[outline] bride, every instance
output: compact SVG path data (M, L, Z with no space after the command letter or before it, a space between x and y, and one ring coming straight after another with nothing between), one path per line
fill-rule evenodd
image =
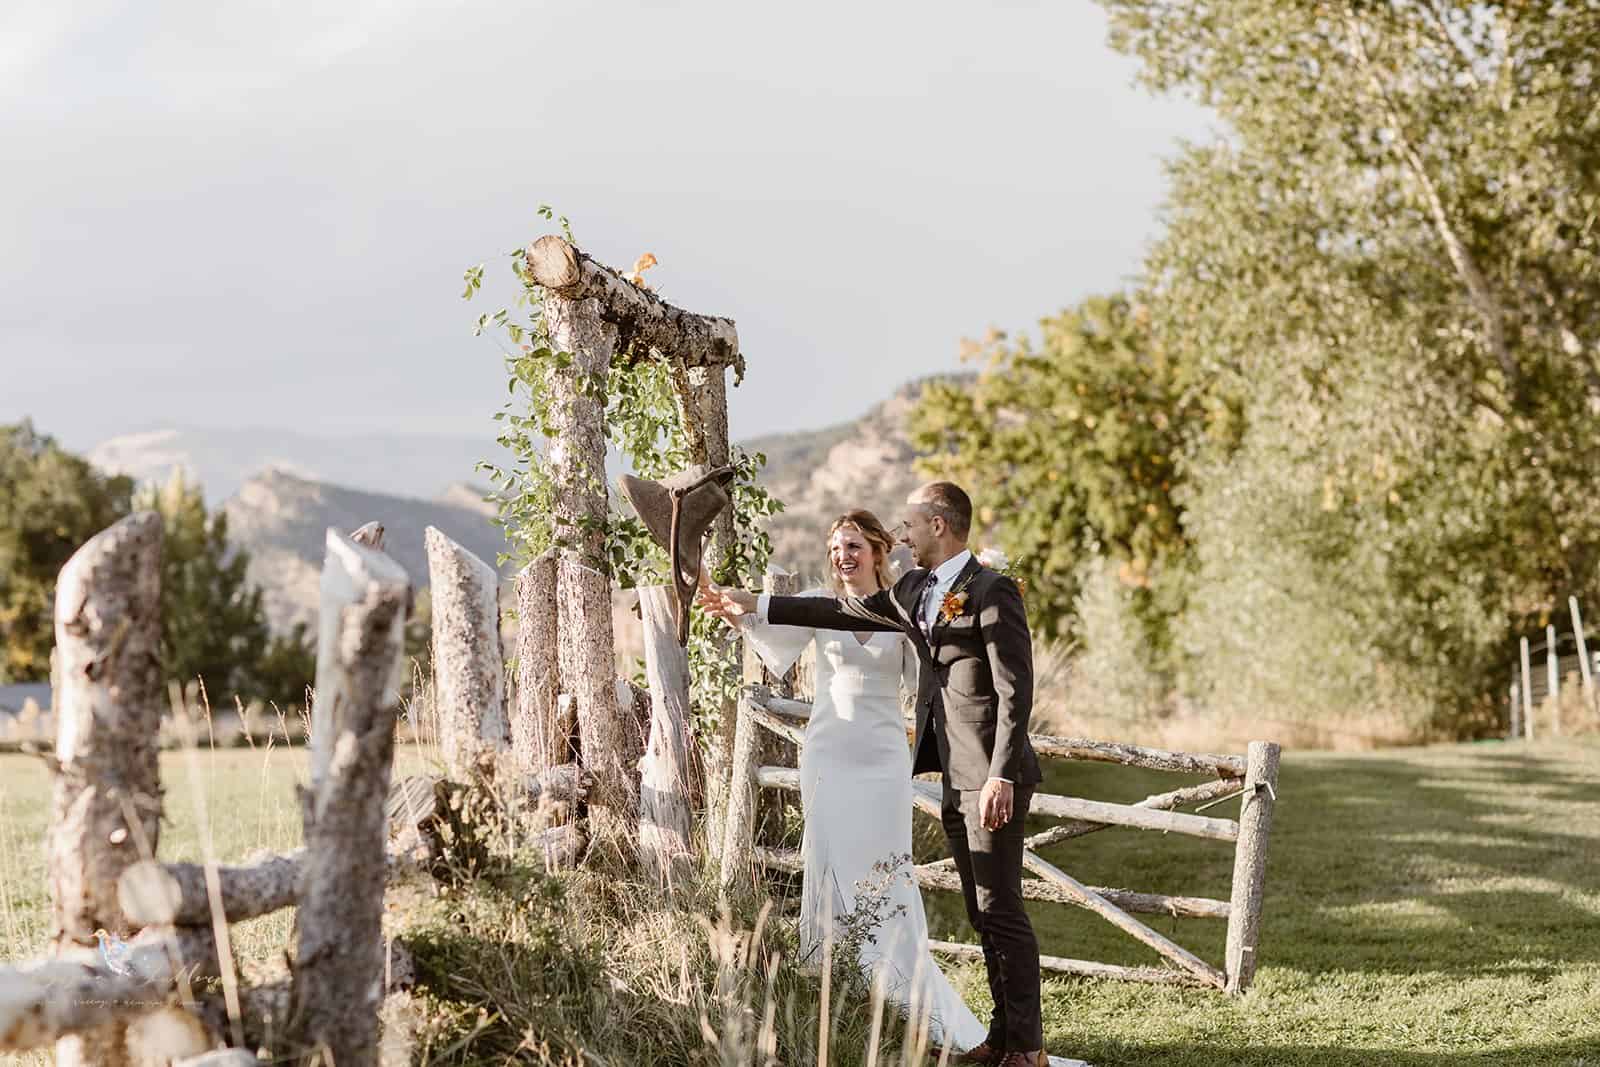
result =
M879 912L883 919L861 950L862 969L882 983L886 1003L927 1018L932 1042L966 1050L985 1042L988 1030L969 1010L931 956L922 898L911 874L911 761L899 687L917 693L918 655L903 633L853 632L766 625L747 614L732 621L774 674L788 671L808 645L816 644L815 698L799 759L804 825L802 846L803 872L800 936L802 952L815 951L832 932L830 922L855 910L858 891L888 883ZM887 561L895 543L872 512L854 509L833 522L828 536L829 588L806 591L809 596L866 596L893 585Z

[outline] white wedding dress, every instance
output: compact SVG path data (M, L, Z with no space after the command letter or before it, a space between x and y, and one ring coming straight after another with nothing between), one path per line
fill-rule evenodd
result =
M859 885L867 893L887 884L874 939L861 947L862 968L882 983L886 1002L919 1020L927 1014L932 1047L949 1044L962 1051L985 1041L988 1030L965 1004L930 954L923 900L911 874L911 759L899 688L916 693L918 658L908 639L901 633L876 632L864 643L852 632L768 625L746 615L740 619L743 634L772 672L784 673L813 641L816 645L815 699L799 761L804 827L801 851L804 866L800 926L801 947L815 958L832 922L856 909ZM828 595L816 589L801 595Z

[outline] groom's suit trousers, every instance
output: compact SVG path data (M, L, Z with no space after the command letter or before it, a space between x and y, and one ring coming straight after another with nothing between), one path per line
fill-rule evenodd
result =
M1029 1051L1043 1048L1038 943L1026 913L1020 889L1024 847L1024 822L1035 788L1026 785L1014 787L1013 817L1000 829L992 832L982 827L979 790L955 790L946 774L944 781L942 821L959 872L969 919L980 936L994 1008L988 1038L990 1046L1011 1051Z

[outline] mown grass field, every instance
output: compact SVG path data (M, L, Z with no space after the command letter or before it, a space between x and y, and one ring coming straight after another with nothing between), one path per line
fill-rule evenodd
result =
M1286 753L1280 775L1257 981L1251 994L1238 1001L1199 991L1064 979L1047 981L1046 1024L1051 1048L1104 1065L1294 1065L1430 1067L1449 1065L1600 1066L1600 743L1587 742L1459 745L1359 754ZM1232 848L1220 843L1112 829L1046 850L1044 856L1085 883L1227 898ZM1049 905L1031 907L1044 953L1119 963L1154 963L1154 954L1088 912ZM1107 766L1053 765L1047 791L1129 802L1173 786L1174 776ZM1226 926L1217 920L1143 918L1220 967ZM970 940L958 899L942 893L929 900L934 934ZM974 1004L987 994L973 972L965 989ZM1206 812L1237 814L1237 801Z
M1281 774L1258 978L1253 993L1237 1002L1203 991L1061 979L1046 982L1046 1026L1051 1050L1108 1067L1123 1065L1535 1065L1600 1067L1600 742L1582 741L1444 746L1366 754L1287 753ZM219 859L240 859L254 848L292 848L300 833L292 786L306 774L304 749L169 753L162 758L168 817L159 849L165 858L201 856L196 783ZM43 950L49 926L42 843L48 815L49 780L36 759L0 755L0 942L8 959L28 959ZM1085 883L1226 897L1233 855L1226 844L1112 829L1054 848L1045 855ZM1151 953L1086 912L1045 904L1033 910L1045 953L1122 963L1154 963ZM1051 767L1048 790L1113 800L1132 800L1178 785L1174 776L1073 763ZM246 962L271 960L289 944L289 915L282 913L237 926L237 949ZM1152 919L1151 924L1219 965L1225 931L1220 921ZM936 936L971 940L955 896L932 894L929 914ZM982 1015L986 994L977 965L954 967L958 983ZM414 772L428 757L406 745L400 749L400 773ZM921 820L928 846L936 847L937 831ZM1234 813L1234 801L1209 813Z

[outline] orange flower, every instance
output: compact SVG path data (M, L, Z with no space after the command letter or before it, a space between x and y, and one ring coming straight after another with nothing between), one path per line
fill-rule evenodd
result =
M952 590L944 595L940 609L940 619L947 624L951 623L963 613L968 594L964 590L956 591Z

